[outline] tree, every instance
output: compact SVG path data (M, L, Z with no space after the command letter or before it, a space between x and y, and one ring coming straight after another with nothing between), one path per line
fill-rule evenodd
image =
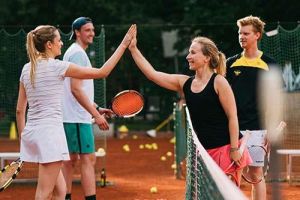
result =
M156 69L171 73L175 73L174 60L163 57L161 33L164 31L178 30L178 40L174 48L179 52L183 52L190 45L190 39L197 35L201 35L209 37L215 41L221 51L228 55L232 55L241 51L237 39L237 32L236 19L252 14L260 17L267 22L267 29L271 29L277 26L277 21L283 21L284 25L289 26L294 26L299 19L298 10L300 1L292 0L287 2L282 0L246 0L242 1L236 0L226 1L212 0L208 1L200 0L189 0L185 1L179 0L146 0L142 1L136 0L132 0L125 2L121 0L113 0L109 1L103 0L68 1L48 0L11 0L9 1L0 1L0 11L1 15L0 22L1 26L7 31L11 33L16 33L21 27L27 31L32 29L36 26L42 24L49 24L56 25L65 33L71 32L71 24L74 19L80 16L88 16L92 18L96 27L96 34L98 35L103 24L106 32L106 57L109 57L121 40L124 34L131 23L138 23L138 44L145 56L149 59ZM164 117L168 115L172 108L172 103L169 101L174 101L176 94L162 89L146 80L139 70L135 67L135 65L127 52L116 68L107 80L107 98L109 99L120 90L130 88L139 90L144 92L146 96L150 94L159 95L162 99L162 105L170 105L168 108L164 107ZM187 74L187 63L185 59L185 54L178 55L179 71Z

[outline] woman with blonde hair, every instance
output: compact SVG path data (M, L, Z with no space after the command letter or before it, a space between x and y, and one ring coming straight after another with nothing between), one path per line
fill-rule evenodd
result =
M151 65L144 57L136 46L137 41L135 36L129 45L129 49L135 62L140 69L146 76L150 80L164 88L178 92L184 96L191 118L193 127L199 140L204 147L221 168L225 172L234 160L237 167L233 169L238 174L235 180L239 186L240 181L241 169L251 161L246 150L241 156L239 152L239 140L242 136L239 132L236 107L234 96L230 86L227 81L223 76L225 73L225 58L224 54L220 52L213 41L205 37L197 37L193 39L189 49L189 52L186 58L189 64L189 69L195 71L195 75L190 77L186 75L176 74L169 74L155 70Z
M54 27L49 25L39 26L27 34L27 52L30 62L24 65L20 78L19 94L16 111L18 132L19 132L21 143L20 152L22 161L29 162L38 163L39 167L37 188L36 190L35 199L41 200L48 199L64 199L66 192L66 184L61 171L63 160L69 160L69 154L63 126L62 115L62 109L63 83L64 77L72 77L80 79L88 79L105 78L113 69L130 43L136 29L135 25L131 26L124 38L110 59L99 69L93 68L84 68L71 63L59 60L55 58L61 54L61 48L63 44L58 30ZM96 111L93 115L96 122L104 129L108 129L108 125L104 117ZM27 119L25 116L28 102L28 106Z

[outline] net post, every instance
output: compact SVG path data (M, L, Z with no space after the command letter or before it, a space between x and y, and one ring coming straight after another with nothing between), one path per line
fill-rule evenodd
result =
M187 146L186 142L187 138L186 137L185 114L184 109L185 105L182 105L181 101L180 102L174 103L174 110L173 110L175 118L174 121L174 130L176 141L174 146L175 156L176 169L175 171L176 179L184 179L186 174L184 165L183 163L185 163L184 161L186 158Z

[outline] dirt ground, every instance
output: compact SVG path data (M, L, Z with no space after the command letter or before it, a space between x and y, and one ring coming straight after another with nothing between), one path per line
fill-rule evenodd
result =
M110 185L103 188L97 186L97 199L102 200L181 200L185 199L185 180L178 180L175 178L174 171L171 166L174 162L174 156L166 156L167 152L174 152L174 144L170 143L170 139L172 138L172 134L164 134L155 139L149 138L142 134L137 134L138 138L133 139L134 133L122 139L109 138L107 141L107 154L105 158L98 158L97 163L97 177L99 180L99 170L105 165L108 180ZM9 188L0 193L0 200L7 200L12 199L25 200L34 199L35 187L35 183L27 184L23 184L14 182ZM282 199L295 200L300 198L300 186L290 186L286 183L280 183L282 194ZM0 138L0 152L9 151L18 151L18 142ZM26 176L36 176L36 169L34 165L25 165L20 173L19 178ZM72 200L80 200L84 198L80 184L76 182L73 187ZM138 147L141 145L151 144L156 142L158 149L156 150L144 148L143 150ZM242 184L242 189L247 196L250 196L250 189L249 185ZM268 199L272 199L271 194L271 187L268 183ZM157 193L150 193L150 187L157 187ZM130 150L126 152L122 147L127 144ZM166 160L161 162L161 156L165 156ZM97 141L97 148L101 145L101 141Z

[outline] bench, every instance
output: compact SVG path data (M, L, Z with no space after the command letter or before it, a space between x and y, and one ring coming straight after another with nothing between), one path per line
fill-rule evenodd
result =
M292 161L293 157L300 156L300 149L278 149L277 152L277 154L286 155L287 157L286 161L287 169L287 173L286 177L290 185L292 182Z

